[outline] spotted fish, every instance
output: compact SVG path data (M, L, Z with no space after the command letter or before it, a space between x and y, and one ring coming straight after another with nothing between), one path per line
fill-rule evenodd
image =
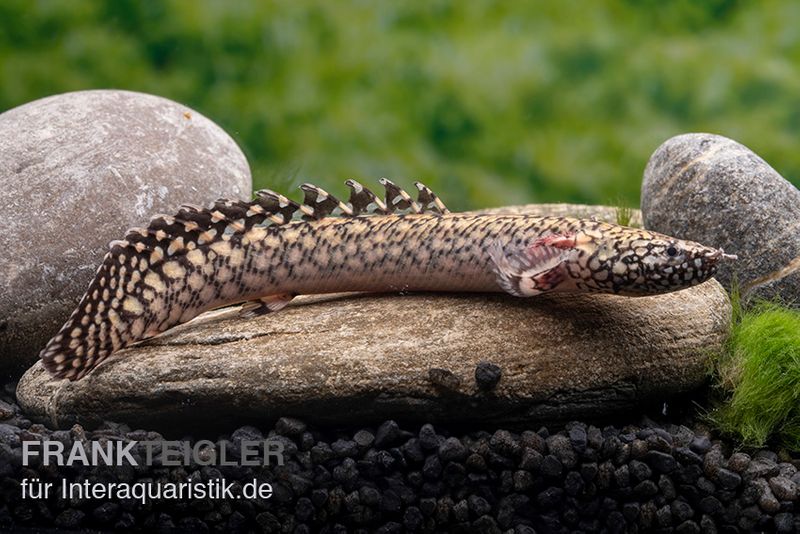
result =
M351 191L348 202L343 202L317 186L303 183L304 201L301 205L271 190L258 191L251 202L220 199L210 207L182 206L174 216L156 215L146 227L130 229L123 240L114 241L74 313L40 353L45 368L56 377L78 380L117 350L158 334L209 309L244 302L241 313L252 316L281 310L295 295L351 291L421 291L506 292L523 298L553 291L614 293L634 296L662 293L699 284L714 275L719 261L736 257L699 244L643 230L593 220L519 215L452 214L428 187L416 182L416 199L387 179L380 180L386 192L383 199L353 179L346 182Z

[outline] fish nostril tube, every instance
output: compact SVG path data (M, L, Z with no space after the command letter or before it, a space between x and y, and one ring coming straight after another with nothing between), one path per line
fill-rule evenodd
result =
M737 260L738 256L734 254L729 254L725 253L723 249L719 249L708 255L708 258L714 260Z

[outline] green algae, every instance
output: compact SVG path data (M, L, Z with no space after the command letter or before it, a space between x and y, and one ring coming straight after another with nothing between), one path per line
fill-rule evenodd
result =
M717 386L722 394L722 401L709 413L709 418L721 431L734 437L745 447L762 447L772 442L793 451L800 451L800 311L776 302L759 302L747 307L743 306L739 292L735 287L731 294L733 309L732 329L725 354L717 360L716 373Z

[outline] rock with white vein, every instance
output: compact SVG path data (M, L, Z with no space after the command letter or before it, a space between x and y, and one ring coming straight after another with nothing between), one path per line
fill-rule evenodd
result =
M738 261L722 263L717 278L728 288L735 276L747 297L780 298L787 302L800 302L800 191L754 152L733 140L713 134L693 133L673 137L661 145L651 157L644 174L642 190L642 215L646 228L684 239L694 240L738 255Z

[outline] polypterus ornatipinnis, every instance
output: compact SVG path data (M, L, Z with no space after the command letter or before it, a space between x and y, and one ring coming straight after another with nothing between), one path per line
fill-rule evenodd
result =
M113 241L95 277L66 324L40 353L45 368L58 378L79 379L115 351L187 321L207 310L244 301L243 313L252 315L281 310L295 295L353 291L420 291L507 292L521 298L551 291L616 293L627 295L645 295L672 291L699 284L714 275L719 260L736 257L697 243L643 230L593 220L541 216L452 214L429 188L417 182L418 200L384 178L385 201L352 179L346 182L352 192L346 204L316 186L304 184L305 199L302 205L270 190L259 191L251 202L219 200L207 209L184 205L175 216L155 216L147 228L133 228L122 241Z

